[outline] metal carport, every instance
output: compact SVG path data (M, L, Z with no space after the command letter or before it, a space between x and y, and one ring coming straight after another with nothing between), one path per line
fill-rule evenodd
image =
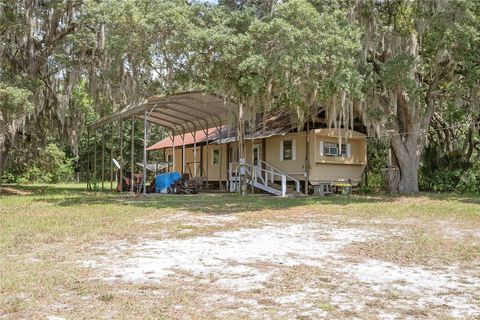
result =
M139 119L143 120L144 128L144 135L143 158L144 167L143 174L143 193L146 194L147 132L147 122L163 126L169 130L172 140L174 135L182 135L195 132L203 129L208 137L208 128L216 128L220 133L222 125L236 121L238 110L237 105L225 97L219 95L197 91L191 91L168 95L152 96L138 104L130 105L117 112L99 119L88 127L88 132L102 128L116 121L120 121L121 129L123 120L128 119L132 119L132 133L134 129L133 125L134 119ZM104 172L104 139L102 139L102 188L103 190ZM134 177L133 146L133 133L132 135L132 158L131 162L132 168L132 181ZM90 161L89 159L88 172L88 186L90 186ZM95 152L94 173L96 178L96 157L97 151L95 147ZM120 166L120 178L123 174L123 165ZM182 159L183 168L185 166L184 159ZM120 149L121 157L123 149ZM173 161L175 165L175 155ZM112 169L111 170L111 176L113 176ZM122 128L120 133L123 135Z

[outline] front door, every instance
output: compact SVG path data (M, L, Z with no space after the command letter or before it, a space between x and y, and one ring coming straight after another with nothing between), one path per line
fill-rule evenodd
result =
M257 167L261 167L262 151L261 144L255 144L253 145L252 156L253 160L252 158L253 165Z

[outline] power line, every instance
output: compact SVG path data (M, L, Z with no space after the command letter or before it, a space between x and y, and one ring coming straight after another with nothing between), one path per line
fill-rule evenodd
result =
M448 126L437 128L430 128L417 131L403 132L405 133L395 132L389 132L384 134L374 135L367 135L367 138L391 137L394 136L404 136L418 134L425 134L425 135L430 131L439 131L449 129L453 129L463 127L465 127L465 125L450 125L452 126ZM480 121L476 122L474 122L466 126L470 127L474 127L476 125L480 125Z

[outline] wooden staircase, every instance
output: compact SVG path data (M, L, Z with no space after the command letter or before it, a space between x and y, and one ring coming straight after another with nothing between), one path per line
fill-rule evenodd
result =
M271 194L284 197L287 196L299 196L304 194L300 192L300 181L265 162L262 160L263 165L269 169L265 169L248 164L244 164L245 176L246 184L253 187ZM239 173L241 170L241 164L233 162L229 164L229 188L231 192L239 192L240 188L240 177ZM295 189L288 188L287 183L287 179L295 182ZM282 182L280 184L273 182L278 180Z

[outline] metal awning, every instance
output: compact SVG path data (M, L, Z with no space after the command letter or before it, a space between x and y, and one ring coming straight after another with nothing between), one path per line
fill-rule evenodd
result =
M145 119L145 114L148 122L157 124L169 129L174 134L181 134L203 130L214 127L219 128L223 125L236 120L237 116L237 105L228 99L219 95L206 93L199 91L193 91L169 95L153 96L148 98L138 105L131 105L113 114L101 118L90 126L93 129L99 128L118 120L131 118L133 116L140 119Z

